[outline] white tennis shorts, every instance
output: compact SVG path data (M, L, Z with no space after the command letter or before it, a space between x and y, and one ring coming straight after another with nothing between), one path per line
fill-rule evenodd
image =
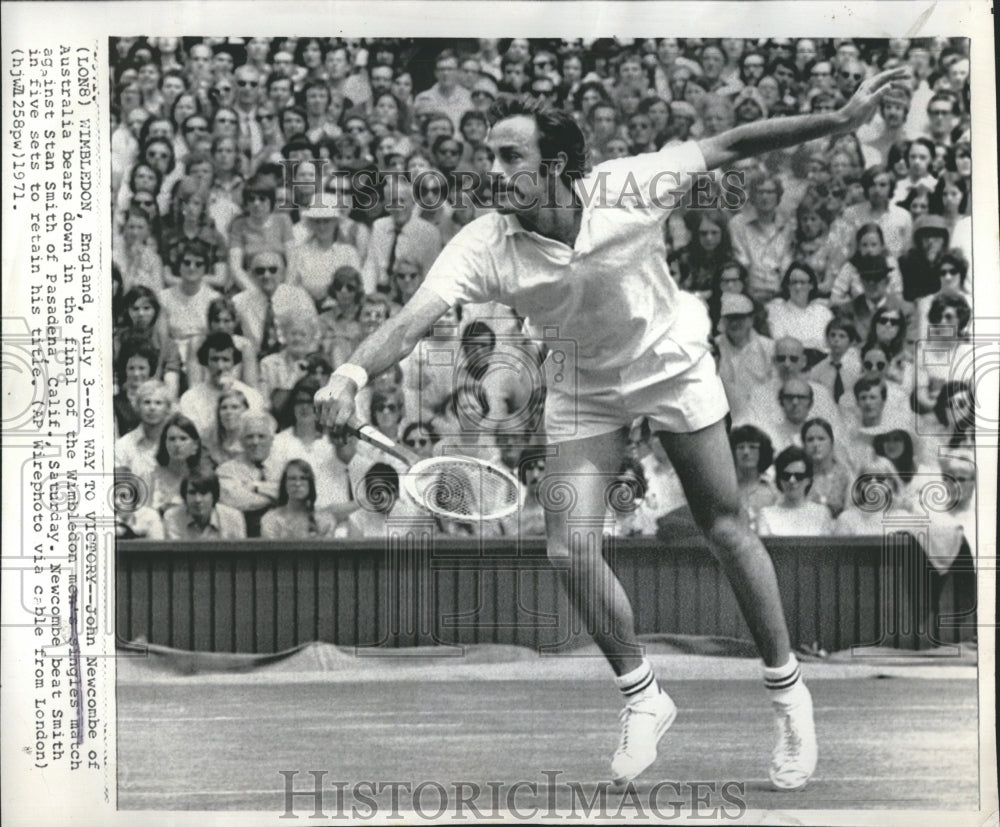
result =
M601 435L630 425L638 417L647 417L654 432L691 433L721 420L729 410L727 398L708 344L710 321L704 305L692 296L693 302L685 302L676 322L659 343L626 367L596 370L576 369L574 378L561 366L547 362L545 367L548 390L545 403L545 426L547 442L554 443Z

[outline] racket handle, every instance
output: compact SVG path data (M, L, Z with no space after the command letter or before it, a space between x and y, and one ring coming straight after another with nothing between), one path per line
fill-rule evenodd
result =
M404 462L410 467L420 460L417 455L405 447L401 446L374 427L363 423L359 420L353 420L347 424L347 430L353 433L360 439L390 455Z

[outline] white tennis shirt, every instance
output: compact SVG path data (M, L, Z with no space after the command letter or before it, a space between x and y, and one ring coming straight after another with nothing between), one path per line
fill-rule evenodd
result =
M515 216L492 213L478 218L460 231L436 259L423 284L450 305L494 301L510 306L526 319L529 335L538 339L564 338L575 342L578 368L585 370L615 369L631 364L641 355L654 350L669 375L674 362L679 373L691 363L679 342L691 341L678 330L692 314L691 324L703 322L704 313L688 313L687 295L677 288L667 266L663 224L690 186L694 174L706 171L705 158L694 141L649 153L602 163L576 185L584 206L578 235L573 247L525 229Z

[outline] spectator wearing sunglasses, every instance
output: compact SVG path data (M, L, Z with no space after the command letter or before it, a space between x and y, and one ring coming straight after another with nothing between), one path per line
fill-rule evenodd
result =
M464 154L464 146L462 142L450 136L439 136L434 141L431 147L431 151L436 167L450 184L455 184L455 173L461 165Z
M422 175L418 175L416 180L417 208L414 213L437 229L442 247L450 241L461 229L461 225L455 220L453 207L449 199L449 181L454 179L453 174L462 154L462 143L442 136L435 143L446 158L445 167L452 172L446 173L435 170ZM426 264L419 262L426 269Z
M924 134L934 144L948 146L952 145L952 133L956 125L960 112L960 108L957 95L952 92L943 91L934 93L927 105L927 129Z
M261 357L279 351L282 344L277 325L278 318L287 317L315 319L317 315L314 302L302 288L284 283L286 266L284 254L276 250L262 250L251 257L249 271L251 280L248 287L234 297L233 302L243 333L252 343Z
M890 277L891 269L884 256L873 256L857 262L858 270L864 292L848 302L837 306L834 312L849 320L862 339L867 340L873 319L876 313L883 308L892 309L906 316L911 307L895 296L890 295Z
M777 418L765 420L759 418L757 422L765 428L772 439L775 450L781 451L790 446L800 445L802 425L815 413L814 390L805 378L792 378L782 382L777 397L781 413Z
M833 521L829 508L825 505L809 500L813 477L813 462L801 447L791 445L779 454L774 463L780 499L775 505L763 506L759 511L757 531L760 536L828 536L832 533Z
M232 107L238 119L238 127L239 143L242 150L249 155L255 155L263 145L260 126L256 119L257 109L262 97L262 77L260 72L251 65L243 65L236 69L233 76L235 87L235 95Z
M293 229L291 220L285 211L276 210L276 191L270 179L260 176L247 182L243 192L244 214L233 221L229 233L230 239L229 262L231 274L237 286L243 290L253 287L253 281L247 271L247 264L257 252L268 250L286 251L293 240ZM282 267L282 280L285 274Z
M259 130L259 142L253 152L249 165L250 176L256 175L263 165L280 163L283 158L282 149L285 144L285 138L282 132L279 117L281 109L268 100L258 106L255 115L255 120ZM288 83L286 79L282 82Z
M362 290L360 273L355 267L339 267L334 273L319 319L321 335L321 346L334 368L344 363L361 339L360 313L364 295Z
M440 438L433 426L427 423L417 421L407 424L403 431L401 443L411 449L421 458L428 458L434 455L434 449Z
M906 427L906 418L910 416L909 390L912 386L911 381L900 382L901 372L893 367L893 361L889 356L884 347L873 341L862 346L860 352L861 378L865 377L885 382L887 395L887 408L891 417L899 421L902 427ZM847 421L858 419L859 415L854 396L850 391L852 384L840 400L840 407Z
M886 517L891 514L903 514L908 513L903 489L894 466L887 458L875 457L861 465L844 509L835 522L831 533L835 536L853 537L864 536L883 536L886 531Z
M219 293L204 282L212 264L211 251L205 243L197 239L184 242L177 251L179 281L158 294L168 333L179 348L185 366L193 359L192 347L195 341L206 334L208 309L212 301L220 297Z
M809 358L802 342L795 337L785 336L774 341L771 378L761 381L752 389L750 407L738 417L734 416L735 422L752 422L768 429L772 424L786 420L786 414L791 408L783 402L784 384L792 380L800 380L806 383L810 396L810 409L813 416L823 417L832 423L836 429L840 429L840 413L829 392L825 386L810 379L808 374ZM779 440L777 432L771 434L777 438L777 451L789 444L798 442L797 428L801 426L801 420L794 422L800 412L796 411L794 416L789 417Z
M206 278L206 284L222 292L228 288L228 246L225 239L217 230L208 214L208 194L203 185L194 177L185 177L178 182L172 198L172 211L166 227L160 239L160 248L165 267L164 275L170 283L175 283L180 277L180 255L186 241L198 240L206 244L211 263Z
M175 147L175 153L179 160L185 161L189 154L196 151L200 151L207 146L210 150L211 136L209 122L207 118L198 111L185 118L178 130L178 134L174 141Z
M314 206L302 211L301 217L309 232L306 240L290 248L287 284L301 286L317 304L321 304L327 297L336 272L345 266L359 271L362 264L356 248L338 240L341 211L333 206Z
M307 460L316 468L326 465L333 455L333 443L327 439L323 429L318 425L313 407L313 398L320 385L314 377L304 376L295 382L277 413L278 432L275 437L272 451L284 462L299 459Z
M912 377L906 374L905 367L908 363L903 357L907 341L908 316L899 309L892 307L882 307L874 314L863 351L867 351L868 347L872 345L879 347L888 356L888 364L885 374L886 378L905 386L912 386Z

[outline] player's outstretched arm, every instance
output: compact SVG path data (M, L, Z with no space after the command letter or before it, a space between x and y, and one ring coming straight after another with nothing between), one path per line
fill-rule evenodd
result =
M898 67L878 74L864 81L850 100L836 112L811 114L763 120L739 126L716 136L702 140L699 144L709 169L727 165L742 159L773 150L792 146L832 134L852 131L870 119L881 97L893 83L909 75L908 67Z
M375 375L384 371L408 355L431 327L448 309L448 304L430 289L420 288L397 315L389 319L360 344L351 356L347 364L337 369L326 387L317 392L314 401L320 424L339 431L355 413L355 398L361 383L357 378L362 374Z

